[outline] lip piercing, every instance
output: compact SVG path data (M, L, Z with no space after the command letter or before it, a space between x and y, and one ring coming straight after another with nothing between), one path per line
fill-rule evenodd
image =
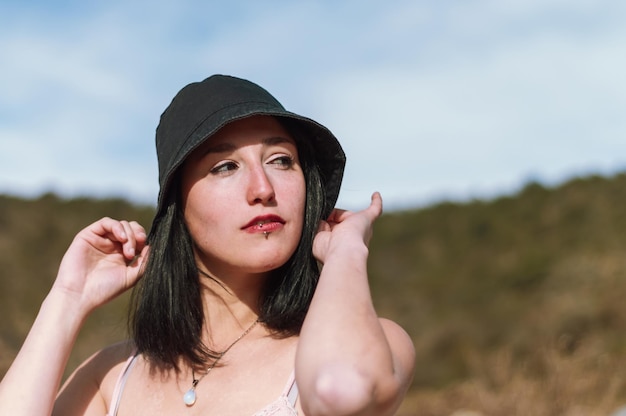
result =
M264 234L265 239L268 239L268 237L270 233L269 231L263 231L263 236ZM264 223L262 222L258 222L257 226L258 224L259 229L263 229Z

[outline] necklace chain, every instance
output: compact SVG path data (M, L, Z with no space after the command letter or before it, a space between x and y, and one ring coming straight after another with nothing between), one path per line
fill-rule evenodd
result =
M190 389L186 392L183 398L184 401L187 406L191 406L195 404L196 398L195 389L197 385L218 363L221 359L233 346L250 332L259 322L259 318L257 318L247 329L224 350L218 353L217 357L214 361L198 379L196 379L194 370L192 367L192 385Z

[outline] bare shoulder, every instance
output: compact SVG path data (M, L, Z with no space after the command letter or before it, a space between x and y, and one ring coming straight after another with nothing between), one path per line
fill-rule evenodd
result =
M63 386L56 400L54 414L73 415L105 415L109 406L109 402L118 376L129 357L133 354L134 348L130 341L125 341L107 347L97 352L87 359L72 373Z
M100 385L105 384L112 379L117 379L117 369L121 370L124 364L134 352L134 345L129 341L125 341L103 348L95 353L81 364L74 372L66 384L71 383L73 379L81 379L86 382L93 382Z

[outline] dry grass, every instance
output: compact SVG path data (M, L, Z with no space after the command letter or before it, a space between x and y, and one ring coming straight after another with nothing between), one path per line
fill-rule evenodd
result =
M538 349L532 361L516 362L510 350L506 349L485 358L476 354L468 359L474 366L474 377L463 382L437 390L416 390L407 397L397 416L505 416L607 416L626 403L626 362L596 353L603 349L597 345L582 345L571 354L558 345L549 347Z

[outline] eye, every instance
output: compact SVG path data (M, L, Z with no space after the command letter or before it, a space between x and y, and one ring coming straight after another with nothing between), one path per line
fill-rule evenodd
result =
M288 169L292 167L294 163L294 159L291 156L285 155L274 158L267 163L275 165L283 169Z
M237 165L236 163L231 161L226 161L228 162L221 163L217 165L210 170L211 174L225 174L230 172L236 170L238 166Z

